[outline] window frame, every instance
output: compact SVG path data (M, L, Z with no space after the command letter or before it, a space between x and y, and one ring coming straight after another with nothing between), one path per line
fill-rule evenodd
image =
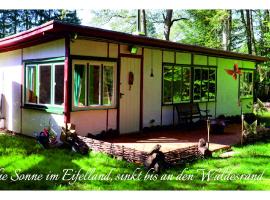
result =
M118 65L117 61L95 60L90 60L92 59L87 60L83 60L75 59L76 60L72 60L72 103L72 111L94 110L114 109L117 108L117 71ZM75 65L84 65L86 74L85 77L85 99L86 105L84 106L75 106L74 103L74 81L75 69ZM100 66L99 79L99 104L93 105L89 105L89 97L88 99L89 93L89 80L90 69L89 69L91 65L96 65ZM103 102L103 81L104 66L112 66L113 68L113 96L112 105L104 105Z
M216 102L217 96L217 66L213 65L204 65L184 64L177 64L173 63L163 62L162 65L162 95L162 104L163 106L170 105L185 103L192 102L204 103L205 102ZM190 94L189 92L190 98L188 101L182 101L182 88L181 91L181 101L176 103L173 100L173 95L172 97L172 101L170 102L164 102L164 66L172 66L173 68L173 77L174 75L174 69L175 67L188 68L190 69L191 76L190 77ZM195 68L199 68L201 69L205 68L208 69L208 81L209 79L209 73L210 69L214 70L215 72L215 99L209 99L209 93L208 95L208 99L206 100L194 100L194 69L197 69ZM172 82L172 93L174 96L174 85ZM181 69L182 83L183 81L183 73ZM208 91L209 89L209 80L208 82Z
M65 59L61 58L59 59L55 59L49 60L51 59L45 60L34 60L24 61L24 99L23 97L24 104L24 108L29 108L34 109L45 110L49 112L56 113L60 113L62 114L64 109L64 95L63 98L63 104L59 105L55 104L55 75L55 66L57 65L61 65L65 66L64 60ZM40 76L40 67L45 65L50 65L51 78L50 79L50 93L51 97L50 102L49 104L43 104L39 102ZM36 73L35 82L36 80L35 88L37 99L37 103L28 102L27 99L27 91L29 79L28 74L28 67L32 67L31 66L35 68ZM63 77L64 75L64 69L63 71Z

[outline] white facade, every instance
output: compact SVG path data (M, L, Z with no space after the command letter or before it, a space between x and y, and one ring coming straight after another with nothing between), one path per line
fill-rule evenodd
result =
M146 48L139 47L136 56L130 55L129 45L108 42L94 41L79 39L70 42L70 52L71 56L81 56L85 60L95 58L101 58L98 60L114 59L118 63L117 67L120 84L119 88L116 83L117 92L124 93L123 99L119 100L120 104L110 108L105 107L96 109L74 110L71 111L70 122L75 124L77 132L81 135L85 135L88 133L97 134L104 130L120 128L121 133L134 132L139 131L141 128L160 125L171 125L177 123L177 114L172 105L162 105L162 68L163 62L187 65L195 64L203 66L209 64L217 67L217 106L215 102L203 103L199 103L202 109L208 109L213 116L221 114L225 114L230 115L239 114L239 109L235 93L238 87L233 87L231 93L224 93L224 81L232 81L230 76L224 77L224 69L233 66L234 63L238 63L242 67L255 68L253 62L211 57L203 55L194 55L193 63L191 53L187 52L181 52L169 51L153 48ZM54 127L62 126L64 120L64 114L54 114L45 111L30 109L21 109L23 98L21 87L23 83L23 61L39 59L45 59L65 56L65 39L57 40L26 48L4 53L0 53L0 75L3 74L3 79L0 78L0 86L3 90L4 102L5 127L10 130L32 136L34 132L40 131L50 120ZM134 83L130 88L128 85L128 75L130 71L134 74ZM226 106L227 110L223 109L222 105ZM226 99L233 99L230 102ZM246 100L248 104L251 100Z
M21 109L21 106L23 106L23 95L21 94L23 82L24 71L23 60L45 59L43 58L58 57L65 56L65 52L64 39L58 40L30 47L7 52L5 53L0 53L0 71L3 75L4 79L0 79L0 84L3 89L3 108L5 120L5 128L18 133L22 133L26 135L32 136L34 132L38 132L42 130L45 124L46 125L50 119L55 129L57 126L63 124L63 115L59 115L48 113L44 111L33 110L27 109Z

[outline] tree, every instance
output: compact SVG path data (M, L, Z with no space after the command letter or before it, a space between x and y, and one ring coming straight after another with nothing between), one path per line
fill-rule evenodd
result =
M232 43L232 10L227 10L225 11L227 15L226 16L224 19L223 24L223 49L229 51L231 51Z
M168 41L170 38L171 29L175 22L182 20L186 20L187 18L181 16L181 12L177 11L169 10L142 10L143 21L143 25L146 35L153 37L161 38L160 33L156 27L163 26L163 31L161 31L163 36ZM95 26L102 27L105 25L109 25L111 29L128 33L132 33L136 31L136 23L137 17L136 10L102 10L98 11L93 11L94 17L92 20L92 22ZM145 17L147 12L147 18ZM121 24L121 26L118 25Z
M76 10L70 11L72 10L66 10L60 9L56 10L50 9L48 10L0 10L0 37L5 37L9 35L14 34L21 31L27 30L31 28L42 24L53 19L55 19L66 22L78 24L81 22L77 16Z

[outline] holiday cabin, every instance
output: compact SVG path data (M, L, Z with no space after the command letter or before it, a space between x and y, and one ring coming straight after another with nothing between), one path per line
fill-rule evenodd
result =
M16 132L31 136L36 132L41 131L50 121L57 132L64 123L75 123L77 133L81 135L95 134L112 129L124 134L142 131L145 127L162 126L172 126L178 124L177 113L174 105L189 102L199 104L200 108L208 109L213 118L222 115L229 116L252 112L254 71L257 64L268 60L267 58L178 43L123 33L85 26L69 24L57 21L51 21L38 27L4 38L0 40L0 90L1 102L0 107L1 127ZM234 68L237 64L242 74L235 74ZM231 69L231 76L226 72Z

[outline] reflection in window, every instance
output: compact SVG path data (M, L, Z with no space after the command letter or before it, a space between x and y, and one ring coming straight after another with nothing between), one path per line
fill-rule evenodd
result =
M201 96L201 83L202 85L201 76L201 69L197 68L195 68L194 71L193 91L193 100L200 100Z
M85 104L85 65L78 65L76 64L74 68L74 105L77 106L84 106Z
M74 67L74 106L78 107L97 106L114 106L115 102L115 64L102 65L102 62L94 62L98 64L93 64L85 62L85 64L75 64Z
M163 102L166 103L172 103L173 89L173 66L164 66L163 77Z
M216 70L212 69L209 69L209 85L208 94L209 100L215 100L216 96Z
M100 92L99 94L100 88L100 66L96 65L91 65L89 68L89 92L88 96L89 100L89 105L99 105L100 103Z
M175 66L173 72L173 85L174 89L173 100L174 103L180 103L181 101L181 95L182 79L182 71L180 66Z
M62 105L64 102L64 88L63 90L64 86L64 65L55 65L55 92L54 90L55 98L55 104L58 105Z
M36 66L27 66L26 69L26 102L29 103L37 103L37 99L36 86Z
M181 90L182 96L181 100L184 102L186 101L190 101L190 94L191 78L191 71L189 67L183 67L182 70L182 77L183 83L182 81L182 86Z
M163 70L163 103L175 103L188 102L190 101L190 97L191 77L191 68L189 67L185 67L177 65L176 66L168 65L164 65Z
M251 98L253 95L253 72L251 71L245 71L243 70L241 75L240 76L240 94L241 98Z
M201 79L202 77L201 84L201 100L203 101L207 101L208 99L208 79L209 81L208 72L210 70L206 69L201 69Z
M216 92L216 70L213 68L196 68L198 67L194 68L194 77L193 96L193 100L196 101L204 101L215 100Z
M113 104L114 95L113 86L113 79L114 75L113 66L104 66L103 71L103 104L105 105L109 105Z
M51 102L51 83L50 85L51 79L51 65L40 65L39 70L39 103L44 104L50 104Z

